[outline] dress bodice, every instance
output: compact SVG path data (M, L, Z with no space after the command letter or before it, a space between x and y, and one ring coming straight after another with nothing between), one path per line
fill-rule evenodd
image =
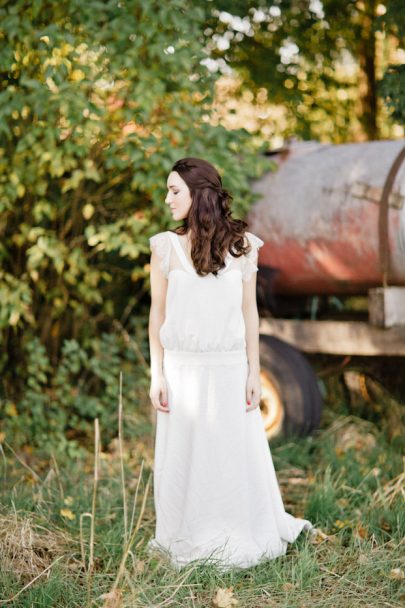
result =
M155 247L160 261L160 267L168 282L166 296L165 319L160 329L159 336L163 348L184 351L219 351L240 350L246 347L244 318L242 310L243 282L250 279L253 272L257 271L258 250L264 243L261 239L249 232L244 233L251 246L250 251L245 255L235 259L228 251L224 268L220 269L217 275L211 273L203 277L198 274L188 258L177 234L171 231L164 231L149 238L150 246Z

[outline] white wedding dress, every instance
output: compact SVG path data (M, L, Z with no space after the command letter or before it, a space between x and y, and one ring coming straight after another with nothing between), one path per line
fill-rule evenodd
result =
M314 528L309 521L295 517L285 511L259 407L246 413L246 384L249 368L246 352L245 329L242 307L243 284L257 269L258 249L264 242L250 232L245 233L252 247L250 254L235 258L228 253L225 266L217 275L199 276L188 257L179 238L174 232L166 231L150 237L150 245L156 249L167 283L165 320L160 329L160 339L163 349L163 370L168 392L169 413L157 410L154 463L154 500L156 516L155 536L148 541L147 549L165 552L174 568L179 568L196 559L204 559L224 570L234 567L246 568L287 553L287 543L293 542L303 529Z

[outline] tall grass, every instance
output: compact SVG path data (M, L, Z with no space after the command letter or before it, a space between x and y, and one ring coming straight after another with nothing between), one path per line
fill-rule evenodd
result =
M383 424L360 418L349 411L344 403L329 399L321 428L313 436L295 440L273 439L270 446L287 511L311 520L317 528L314 534L303 532L289 548L286 555L246 570L236 569L223 574L213 565L194 563L178 572L172 569L166 555L147 553L145 546L154 531L152 480L154 424L149 420L150 404L145 404L145 435L125 438L122 387L120 375L117 440L104 453L100 449L100 437L103 431L95 420L94 454L84 454L74 462L57 462L54 455L34 454L29 462L6 441L1 445L2 465L0 524L0 606L27 608L32 606L81 608L95 606L107 608L149 606L159 608L164 606L200 608L238 606L242 608L319 606L335 608L389 606L400 606L405 602L404 577L404 533L405 529L403 435L388 433Z

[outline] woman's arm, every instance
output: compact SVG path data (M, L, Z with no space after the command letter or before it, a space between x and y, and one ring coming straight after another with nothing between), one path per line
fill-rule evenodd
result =
M160 342L159 331L165 319L165 307L167 287L167 280L164 275L159 263L159 258L154 248L152 248L150 263L151 302L148 327L150 351L151 371L152 377L162 375L163 348Z
M167 397L166 390L164 386L163 363L163 348L160 341L159 332L165 318L165 311L167 287L168 282L160 266L160 261L157 253L153 247L151 252L150 265L151 301L148 329L150 353L151 371L151 386L150 397L155 408L168 411L168 407L162 407L167 401ZM162 403L160 403L160 395L162 398Z
M259 316L257 307L256 292L256 281L257 273L253 271L251 278L247 281L243 281L243 300L242 307L246 331L246 347L250 371L256 372L260 372L259 343Z
M245 335L247 356L249 365L249 375L246 389L247 409L254 409L260 405L261 394L260 371L259 338L259 317L256 296L256 282L257 272L252 272L250 277L247 281L243 281L243 298L242 307L246 331Z

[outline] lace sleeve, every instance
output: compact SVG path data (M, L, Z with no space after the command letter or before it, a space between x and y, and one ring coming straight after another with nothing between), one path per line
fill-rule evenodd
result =
M159 265L165 277L167 278L169 273L170 261L170 242L167 233L162 232L157 234L156 234L149 238L150 247L155 249L160 261Z
M250 252L244 256L243 264L242 269L242 277L243 281L248 281L251 277L254 272L258 271L257 261L258 259L258 250L265 242L250 232L246 232L245 234L251 246Z

